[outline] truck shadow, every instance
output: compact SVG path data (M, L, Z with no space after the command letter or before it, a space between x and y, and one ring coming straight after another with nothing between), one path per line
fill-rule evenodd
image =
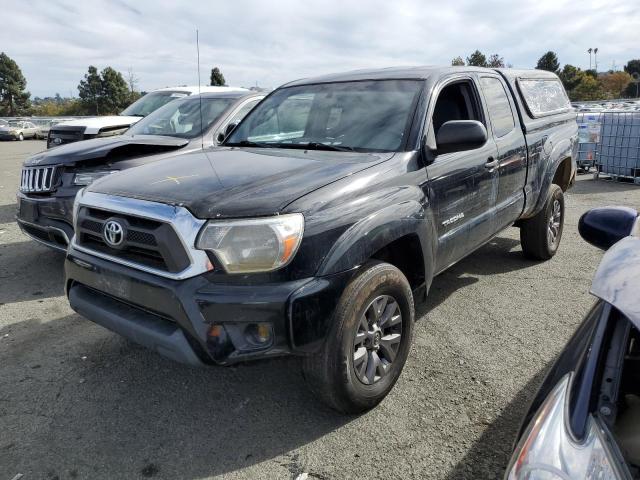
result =
M32 300L38 300L63 295L63 274L64 254L51 250L32 241L28 241L4 244L0 244L0 282L2 286L0 290L0 304L11 303Z
M306 390L297 359L278 359L235 367L198 369L177 364L132 344L74 314L45 323L32 319L0 329L2 374L0 378L0 396L0 417L11 418L14 425L0 440L0 460L4 470L27 464L30 478L137 478L141 476L163 478L206 478L234 471L282 455L286 457L280 466L289 470L293 479L304 470L298 455L290 452L333 431L358 417L339 415L323 406Z
M418 306L416 313L417 319L430 312L442 303L455 292L478 282L480 277L507 273L528 268L540 263L524 257L520 248L520 241L516 239L507 237L495 237L486 245L443 272L434 279L426 301Z
M549 363L527 382L527 383L514 397L469 449L466 455L455 466L449 473L445 479L449 480L502 479L512 454L512 449L524 416L527 412L531 403L547 373Z

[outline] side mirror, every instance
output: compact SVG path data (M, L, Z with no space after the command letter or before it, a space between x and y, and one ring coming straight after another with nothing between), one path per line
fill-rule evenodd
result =
M229 123L226 127L224 133L222 132L218 133L217 140L218 143L222 143L229 135L235 128L237 125L237 123Z
M436 136L437 154L468 150L480 147L486 143L488 136L486 129L481 122L474 120L456 120L445 122L438 130Z
M582 238L589 243L603 250L607 249L622 239L632 234L639 213L633 209L625 207L603 207L592 209L583 214L579 221L578 229Z

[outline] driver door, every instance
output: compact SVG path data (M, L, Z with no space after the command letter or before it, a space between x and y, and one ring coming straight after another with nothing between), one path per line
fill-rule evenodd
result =
M495 163L497 156L497 147L492 137L488 132L488 139L482 146L468 150L438 154L436 143L435 158L427 167L429 192L428 197L433 201L438 240L435 271L440 272L459 260L491 238L495 230L495 212L498 175ZM472 76L455 76L444 80L435 89L437 97L434 106L430 108L430 116L428 120L428 134L434 144L439 129L445 122L453 120L477 120L487 126L486 115L481 103L476 78Z

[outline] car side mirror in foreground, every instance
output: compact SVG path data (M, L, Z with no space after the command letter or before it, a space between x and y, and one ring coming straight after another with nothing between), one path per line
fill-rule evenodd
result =
M486 129L481 122L474 120L456 120L446 122L439 128L436 136L437 154L468 150L480 147L486 143L488 136Z
M578 227L579 232L582 238L589 243L601 249L606 250L619 241L633 233L638 217L638 212L632 208L622 207L604 207L591 209L581 216Z

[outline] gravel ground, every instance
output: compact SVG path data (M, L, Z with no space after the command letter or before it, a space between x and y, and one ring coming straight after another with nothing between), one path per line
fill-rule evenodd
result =
M44 141L0 142L0 480L24 473L23 479L203 478L294 478L305 472L310 479L372 478L472 479L501 478L520 419L545 372L592 303L587 289L601 254L578 237L577 218L589 208L611 203L640 207L640 186L593 181L590 176L582 176L567 198L567 216L561 250L549 263L533 263L522 258L517 229L508 229L488 245L435 279L427 304L420 307L414 348L396 388L377 409L361 416L341 417L317 402L306 390L296 359L284 359L229 368L195 369L178 365L145 350L74 314L69 308L62 289L63 257L25 238L14 223L15 199L21 160L44 147Z

